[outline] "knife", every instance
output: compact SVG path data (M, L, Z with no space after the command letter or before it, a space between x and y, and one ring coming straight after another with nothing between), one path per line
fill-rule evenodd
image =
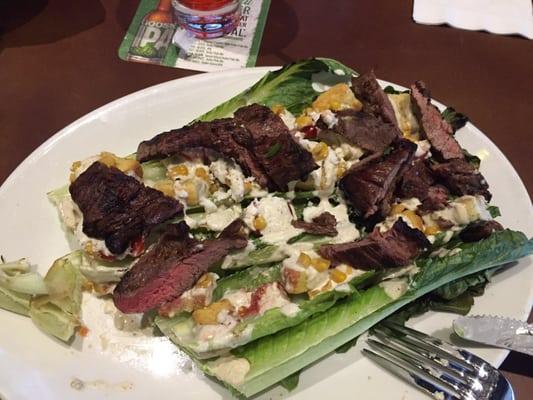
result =
M517 320L508 318L493 316L475 316L460 317L453 322L453 328L456 334L462 338L490 345L515 351L533 356L533 325Z

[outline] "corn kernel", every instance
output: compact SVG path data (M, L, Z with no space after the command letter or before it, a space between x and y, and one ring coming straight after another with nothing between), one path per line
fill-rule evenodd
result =
M191 314L196 324L203 325L214 325L218 324L217 318L219 313L224 310L231 310L233 307L231 303L226 299L221 300L221 301L213 303L206 307L196 310Z
M206 288L210 286L213 282L212 275L208 273L206 273L199 278L195 285L196 288Z
M329 147L325 143L321 142L319 143L313 147L312 151L311 151L315 160L316 161L320 161L325 159L328 155L329 151Z
M347 169L346 167L346 163L342 162L337 166L336 172L336 176L338 180L339 179L345 174Z
M195 171L195 176L207 181L209 178L209 176L206 169L202 167L198 167Z
M285 111L285 107L283 105L279 104L274 104L271 108L272 112L278 115L283 113Z
M333 289L333 285L331 281L332 280L328 280L326 284L319 288L313 289L308 292L308 295L310 299L312 299L318 295L325 292L329 291Z
M244 184L244 193L247 194L251 191L253 187L252 182L248 181L245 181Z
M84 251L89 254L92 255L94 255L94 247L92 242L87 242L84 246Z
M440 232L440 230L438 226L436 225L432 225L434 226L430 226L426 227L424 231L425 235L429 236L430 235L434 235Z
M120 158L116 158L115 163L116 163L116 167L123 172L133 171L136 175L142 177L143 171L142 173L142 168L139 162L133 159Z
M311 117L307 115L301 115L297 117L295 121L298 128L302 128L313 124L313 121Z
M181 186L183 190L187 192L187 197L186 201L189 206L197 205L199 200L196 186L192 180L187 180L183 182L182 182Z
M424 225L422 220L420 216L417 215L414 211L410 210L405 210L400 214L409 220L411 224L412 225L416 228L422 231L424 230Z
M81 162L79 161L75 161L72 165L70 169L73 173L74 172L81 167Z
M336 85L319 95L312 105L314 110L320 112L329 109L336 111L345 108L353 108L357 110L362 110L362 103L355 97L349 86L343 83L340 83Z
M333 281L337 283L341 283L345 281L347 279L347 275L343 272L338 269L332 269L330 272L330 277Z
M165 180L157 181L154 185L154 189L158 190L162 192L166 195L170 197L174 197L175 195L174 187L174 183L172 180L168 179L163 179Z
M116 166L117 157L113 154L109 152L102 152L100 155L99 161L109 167L113 167Z
M307 267L311 265L312 261L311 257L307 254L305 252L301 252L298 258L297 262L303 266Z
M189 173L187 166L183 164L179 164L170 168L167 174L170 178L174 179L179 176L187 176Z
M259 215L255 217L253 222L254 228L258 231L260 231L266 228L267 224L267 223L264 217L260 215Z
M331 262L328 260L321 257L317 257L312 259L311 264L318 272L321 272L327 270L330 266Z
M391 209L390 215L394 215L400 214L407 209L406 208L403 204L394 204Z

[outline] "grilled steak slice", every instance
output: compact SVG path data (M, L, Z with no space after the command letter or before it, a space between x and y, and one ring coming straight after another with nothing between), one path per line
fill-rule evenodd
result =
M208 122L198 122L188 126L162 133L149 140L141 142L137 151L137 159L142 162L154 159L159 159L175 155L182 155L188 158L192 154L206 158L211 158L214 152L234 159L241 167L245 175L255 177L259 185L266 187L269 183L269 179L253 154L253 143L250 133L232 119L221 119Z
M384 121L396 126L396 135L400 135L398 128L398 123L391 103L388 97L379 84L373 71L365 73L353 78L352 79L352 89L355 95L363 104L363 112L368 113L380 118Z
M267 107L257 104L253 104L237 110L234 115L237 122L243 125L249 132L251 136L251 148L256 158L270 179L272 189L286 191L288 182L303 179L312 171L317 168L310 152L306 150L296 143L282 119L274 113Z
M450 190L452 194L460 196L463 195L483 195L489 202L492 196L488 189L488 184L482 175L469 163L465 160L459 159L455 159L445 163L435 164L431 166L432 170L445 186Z
M476 242L489 237L493 232L504 230L501 224L494 220L486 221L480 220L470 224L464 229L460 232L459 237L463 242Z
M435 185L435 179L425 160L421 159L416 159L412 164L405 172L402 178L398 193L399 197L404 198L418 198L422 203L422 209L432 211L444 208L447 203L448 193L447 189L439 185Z
M336 114L338 121L334 130L344 137L347 141L368 151L381 153L389 146L398 135L397 129L392 123L386 122L380 118L378 118L371 114L350 109L340 111Z
M328 245L322 245L318 252L325 258L331 260L334 264L345 263L356 268L367 269L378 269L404 266L408 264L424 249L429 247L430 243L421 231L411 228L400 217L390 229L382 234L377 228L369 235L362 240L347 243Z
M306 232L312 234L319 235L332 236L336 236L338 232L336 228L337 222L335 216L328 212L324 212L316 217L312 219L312 222L306 222L302 220L295 221L291 222L294 227L302 229Z
M392 194L395 190L397 182L405 170L409 165L416 151L417 146L413 143L407 140L400 140L389 154L379 157L374 157L354 165L344 176L340 181L340 186L344 193L347 199L356 209L363 218L367 218L374 215L379 211L382 216L386 216L390 209L390 205Z
M431 104L431 100L429 92L422 81L417 81L411 87L411 97L414 113L419 122L421 131L429 141L432 147L432 152L443 160L460 159L464 159L463 151L453 135L453 130L449 123L443 118L438 108Z
M175 199L165 196L159 191L146 187L134 178L127 175L115 168L107 166L99 162L95 162L71 184L69 190L73 200L79 207L83 215L83 231L88 237L104 240L107 247L111 253L118 255L124 253L134 240L145 237L154 226L180 214L183 206Z
M189 230L184 221L176 225L169 225L157 243L150 248L133 266L123 277L114 290L113 297L116 307L123 312L128 313L144 312L179 297L184 292L192 287L201 275L208 271L209 267L220 261L232 250L244 248L248 241L242 233L243 224L242 220L235 220L216 239L200 242L189 237Z

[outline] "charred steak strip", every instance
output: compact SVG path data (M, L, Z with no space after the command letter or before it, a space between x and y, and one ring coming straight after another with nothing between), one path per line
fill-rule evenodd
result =
M428 248L431 245L422 232L416 229L411 228L400 218L394 224L391 229L383 233L376 229L368 236L358 241L340 244L326 245L322 245L319 252L322 256L330 260L335 264L344 263L356 268L367 269L378 269L404 266L408 264L424 249Z
M235 220L216 239L200 242L189 237L187 225L183 221L176 225L170 225L157 243L148 250L123 277L114 290L113 297L116 307L123 312L128 313L144 312L179 297L184 292L192 287L201 275L208 271L209 267L223 259L232 250L244 248L248 242L242 232L243 224L242 220Z
M429 93L425 85L422 81L417 81L411 87L411 97L414 113L418 120L423 134L425 135L431 144L433 153L444 160L459 159L464 159L464 155L460 146L453 136L453 130L449 123L443 118L438 108L431 104L431 99Z
M317 168L311 153L296 143L282 119L274 113L267 107L257 104L253 104L239 109L235 112L235 119L247 129L251 136L251 148L257 160L271 180L271 189L286 191L288 183L295 180L305 179L310 172Z
M336 226L337 222L335 216L328 212L324 212L313 219L312 222L307 222L300 220L292 222L292 225L297 228L303 229L305 232L316 235L332 236L336 236L338 233Z
M350 143L372 152L382 153L393 141L398 136L396 127L391 123L387 122L368 113L348 109L340 111L336 114L338 121L336 125L333 129L346 139Z
M445 186L454 194L459 196L464 195L483 195L488 202L492 196L488 189L488 184L482 175L469 163L466 160L457 159L439 164L434 164L431 166L432 170Z
M425 160L421 159L416 159L412 164L405 172L399 186L398 195L402 198L418 198L422 203L422 209L429 211L439 210L446 206L449 193L445 187L435 184L435 179Z
M83 215L83 231L88 237L104 240L106 245L110 252L117 255L123 253L133 241L147 235L154 226L180 214L183 206L175 199L165 196L159 191L146 187L134 178L127 175L115 168L109 167L99 162L95 162L71 184L69 190L73 200L79 207Z
M256 159L253 153L253 144L251 135L247 130L239 125L232 119L221 119L208 122L198 122L188 126L162 133L149 140L141 142L137 151L137 159L142 162L154 159L159 159L175 155L182 155L188 157L193 154L206 156L210 153L215 152L235 160L241 167L246 176L254 176L261 186L266 187L269 183L269 179L262 167Z
M368 113L380 118L384 121L396 126L396 135L400 137L400 133L398 129L398 123L391 102L379 84L373 71L370 71L352 79L352 89L357 99L359 99L363 104L363 112Z
M489 237L493 232L504 230L501 224L494 220L486 221L480 220L470 224L464 229L459 233L459 238L464 242L476 242Z
M355 207L362 217L367 218L375 214L380 211L383 216L387 215L390 209L391 196L396 187L396 183L410 163L416 151L417 146L413 143L407 140L400 140L394 149L387 155L372 158L367 161L365 160L353 166L340 181L340 187L343 191L348 201Z

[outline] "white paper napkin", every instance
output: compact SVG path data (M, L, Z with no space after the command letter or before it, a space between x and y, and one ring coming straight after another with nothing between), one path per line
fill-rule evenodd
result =
M498 34L518 34L533 40L533 9L531 0L414 0L413 17L415 22L423 24L448 24L454 27L471 30L483 30Z

